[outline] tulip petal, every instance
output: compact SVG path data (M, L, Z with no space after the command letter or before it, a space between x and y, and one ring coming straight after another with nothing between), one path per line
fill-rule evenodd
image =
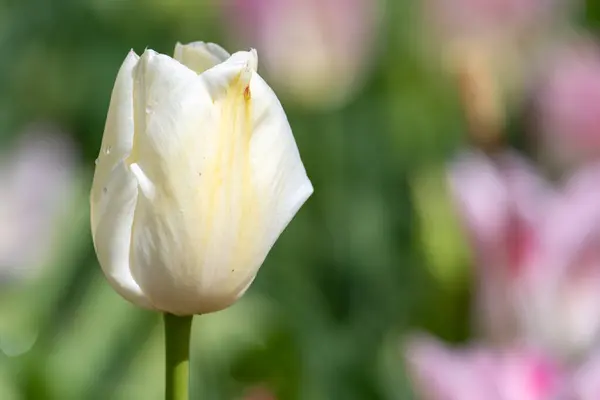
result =
M212 312L229 306L247 289L275 240L312 191L284 112L273 92L255 72L256 52L240 52L199 76L168 57L152 54L142 57L137 75L139 82L136 110L143 134L137 135L132 158L140 186L152 182L153 196L139 195L134 219L132 267L136 280L158 308L175 314L184 315Z
M103 200L105 212L99 216L99 222L94 232L94 240L96 251L100 265L109 282L118 293L128 300L139 306L150 309L155 308L149 300L133 277L130 267L130 248L132 227L137 194L137 181L122 160L113 170L109 179L104 189Z
M153 200L155 195L155 188L154 184L146 175L141 169L137 163L130 164L130 169L137 181L139 189L141 190L141 194L145 196L151 200Z
M118 293L128 300L144 308L153 308L132 276L129 262L130 240L135 201L137 194L136 181L123 161L131 151L134 133L133 118L133 73L139 57L130 51L118 74L111 99L102 145L95 172L91 195L91 220L93 241L100 265L109 282Z
M155 306L161 310L178 313L172 304L177 301L177 284L185 284L176 271L181 268L195 267L199 257L187 248L196 247L195 239L185 227L197 224L191 211L196 207L193 203L198 196L199 189L197 184L199 167L203 161L201 152L205 149L202 128L214 126L210 112L211 100L202 81L196 73L168 56L147 50L140 59L134 75L135 102L133 106L136 131L134 146L127 161L140 191L136 204L132 235L131 269L134 277ZM188 293L182 290L181 295L185 297Z
M213 68L210 69L201 75L214 102L223 98L230 90L237 90L241 95L245 91L253 75L257 70L258 59L256 50L253 49L249 51L243 51L234 53L229 59ZM250 94L247 91L246 95Z
M186 44L177 43L174 52L174 58L181 63L199 74L226 60L230 57L229 53L220 46L213 43L197 42Z
M133 73L139 58L134 52L130 50L118 73L111 97L108 114L99 155L96 161L96 166L91 197L92 207L91 220L93 232L99 220L98 216L105 211L98 208L102 198L102 191L109 179L113 169L118 163L130 154L133 144L134 131L133 108Z
M252 108L253 134L250 144L250 162L252 167L253 179L257 191L263 196L265 203L265 210L270 210L270 215L266 217L264 223L268 225L267 231L268 235L267 240L271 246L303 204L313 192L312 184L308 178L289 124L284 111L274 92L257 73L253 73L250 89L252 100Z

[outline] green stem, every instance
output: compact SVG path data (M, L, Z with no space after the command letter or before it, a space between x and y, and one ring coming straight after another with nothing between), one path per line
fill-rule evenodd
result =
M187 316L181 317L166 313L164 315L165 339L165 372L166 381L165 400L189 400L189 357L190 337L192 321L193 316Z

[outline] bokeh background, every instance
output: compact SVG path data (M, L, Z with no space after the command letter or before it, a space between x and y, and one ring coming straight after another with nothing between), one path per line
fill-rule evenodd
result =
M254 0L240 1L172 0L0 0L0 400L161 399L163 395L162 327L159 315L129 305L108 286L96 261L90 234L88 197L114 79L127 52L133 48L139 55L147 47L171 55L175 43L199 40L219 43L231 51L252 46L259 51L259 71L281 97L315 192L272 249L253 286L241 301L226 311L195 318L193 336L192 391L197 399L414 399L404 360L403 339L414 331L425 331L453 344L470 339L472 276L470 252L448 195L445 169L448 161L469 141L469 122L465 115L456 75L448 73L442 52L448 46L418 0ZM600 26L600 3L590 0L577 6L569 23L593 31ZM503 139L526 152L531 150L522 132L522 108L511 110Z

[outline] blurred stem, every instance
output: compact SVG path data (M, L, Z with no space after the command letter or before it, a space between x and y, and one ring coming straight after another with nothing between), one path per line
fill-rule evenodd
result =
M164 315L165 339L165 374L166 381L165 400L189 400L189 359L190 337L193 316L185 316L181 317L166 313Z

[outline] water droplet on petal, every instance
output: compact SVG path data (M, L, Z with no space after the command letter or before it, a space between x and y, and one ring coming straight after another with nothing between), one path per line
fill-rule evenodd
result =
M112 147L110 146L108 146L105 151L106 154L109 155L112 149Z
M96 164L94 165L98 165L99 161L99 158L96 158L94 163Z

